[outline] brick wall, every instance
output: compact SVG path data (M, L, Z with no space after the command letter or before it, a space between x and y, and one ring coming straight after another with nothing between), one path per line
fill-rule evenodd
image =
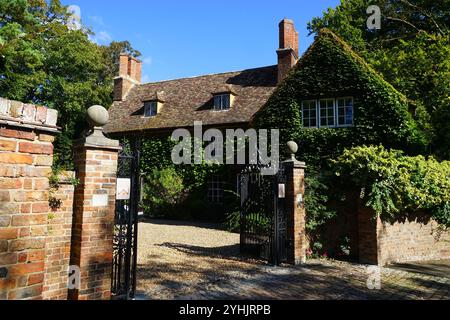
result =
M70 255L73 211L74 191L73 179L75 176L74 172L65 172L60 175L59 179L58 187L51 190L50 195L56 202L52 207L48 222L48 232L46 242L45 272L43 294L43 299L48 300L67 300L68 290L67 286L68 278L68 270L70 262Z
M382 265L419 261L450 259L450 231L442 230L437 223L427 213L408 214L394 221L384 221L380 219L374 219L374 212L368 209L361 209L358 215L360 243L360 258L361 262Z
M356 196L348 195L344 201L336 201L332 202L333 207L336 211L336 216L321 227L318 231L322 241L323 247L323 253L325 253L329 256L337 258L344 258L355 262L358 258L358 236L357 207L357 201L354 200L359 198L359 194ZM348 247L350 250L349 255L342 251L343 247ZM311 241L315 241L314 237Z
M76 148L76 157L75 162L80 182L75 191L75 216L71 254L71 265L79 266L81 271L81 289L70 291L69 298L75 300L96 300L109 299L111 295L111 282L115 204L116 177L118 154L118 147L109 149L105 147L101 148L84 144L78 144Z
M53 160L53 148L52 143L58 130L56 126L57 116L56 111L45 108L0 98L0 299L40 299L43 287L45 263L45 248L48 229L49 201L49 177Z
M300 203L299 195L304 200L305 190L305 164L297 161L285 161L283 165L286 175L286 188L285 201L286 205L285 209L287 214L287 240L288 246L287 259L289 264L298 265L306 262L306 252L309 245L306 235L306 214L304 202Z

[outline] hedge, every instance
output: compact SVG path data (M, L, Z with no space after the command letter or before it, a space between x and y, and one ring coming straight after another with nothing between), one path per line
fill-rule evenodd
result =
M363 146L347 150L336 160L332 161L336 176L350 188L360 188L361 196L366 206L372 208L378 215L387 219L395 218L399 215L425 210L432 214L433 218L445 227L450 227L450 161L440 162L431 157L427 159L423 156L410 157L405 155L402 151L386 149L382 146L368 147Z

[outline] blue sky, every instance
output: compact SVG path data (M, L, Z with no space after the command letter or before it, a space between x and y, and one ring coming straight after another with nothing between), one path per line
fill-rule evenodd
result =
M161 1L143 0L61 0L64 5L76 5L80 7L83 24L92 28L96 35L95 41L101 44L106 44L113 40L129 40L135 48L142 52L144 82L156 81L238 70L276 64L276 50L278 46L278 22L285 17L293 19L300 34L300 51L304 52L312 42L312 37L307 37L307 22L316 16L320 16L328 7L336 7L340 0L229 0L225 1L201 0L165 0Z

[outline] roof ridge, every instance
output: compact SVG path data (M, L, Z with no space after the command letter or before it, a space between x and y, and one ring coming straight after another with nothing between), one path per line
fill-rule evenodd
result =
M260 67L251 68L225 72L221 72L194 76L178 78L151 82L143 83L139 85L141 86L148 85L152 85L162 83L176 81L188 79L194 79L204 77L222 75L236 73L238 73L246 71L251 71L261 69L277 67L276 63L275 65L272 65Z
M341 47L341 49L349 55L355 61L356 61L372 73L373 76L377 77L386 85L396 93L403 99L408 99L405 95L394 87L390 82L386 80L380 72L379 72L368 62L360 55L343 39L337 34L328 28L324 27L325 28L320 29L317 35L315 40L298 62L299 65L304 62L309 54L313 51L316 44L320 38L328 36L330 38Z

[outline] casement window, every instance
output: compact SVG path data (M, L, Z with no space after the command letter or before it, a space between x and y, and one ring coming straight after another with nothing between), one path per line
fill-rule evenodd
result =
M353 104L353 99L351 98L340 98L336 100L337 106L337 118L338 122L337 125L341 127L349 126L353 126L354 119L353 115L354 111Z
M336 123L335 114L335 100L333 99L326 99L324 100L320 100L319 103L320 123L320 127L335 127Z
M303 125L303 127L308 128L314 128L318 126L317 119L317 104L315 100L310 100L312 101L304 101L302 104Z
M230 94L219 94L214 96L214 110L217 111L225 111L230 109L231 107L231 99Z
M303 128L323 128L346 127L354 126L354 107L353 98L349 97L345 98L327 99L302 101L302 108Z
M158 102L156 101L147 101L149 102L144 102L144 117L153 117L157 115L158 111Z
M208 182L208 195L207 193L209 203L218 204L219 204L223 203L224 193L224 184L220 176L214 175L215 176L211 176Z

